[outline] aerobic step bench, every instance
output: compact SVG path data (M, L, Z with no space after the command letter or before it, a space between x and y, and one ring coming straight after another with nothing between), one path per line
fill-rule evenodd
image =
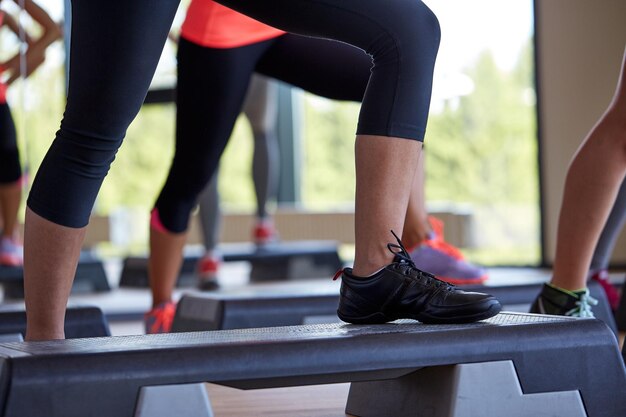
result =
M89 306L73 306L67 308L65 318L65 335L67 339L74 338L103 337L111 335L108 323L101 309L97 307ZM8 308L0 306L0 335L5 335L18 334L24 336L26 332L26 314L24 310L12 307Z
M262 288L250 287L228 292L192 292L183 295L178 303L172 329L176 332L248 328L338 322L336 311L339 299L339 284L335 285L309 285ZM471 285L460 287L465 290L484 292L494 295L501 303L505 310L510 310L517 306L525 304L524 308L528 308L539 292L542 284L515 284L492 286ZM595 317L605 322L617 334L616 324L605 294L600 285L595 282L589 282L590 294L600 302L593 309Z
M233 262L248 261L251 265L250 280L255 282L270 281L298 280L331 276L344 265L338 254L338 243L331 241L314 241L290 241L270 243L262 246L251 244L227 244L220 248L223 262ZM127 257L124 261L119 283L120 287L148 287L147 265L148 261L146 257ZM201 255L186 255L177 282L177 287L193 287L197 285L196 268Z
M106 274L102 260L89 251L82 251L80 257L72 287L72 294L81 294L97 292L106 292L111 290ZM23 278L23 267L12 267L0 266L0 283L3 287L4 293L4 297L8 299L24 299Z
M184 417L213 415L205 390L195 389L195 398L186 387L198 388L200 381L247 389L352 382L346 408L347 413L363 417L398 417L428 415L434 417L498 416L523 417L542 415L577 417L613 417L626 415L626 373L615 336L605 324L598 320L511 313L502 313L486 321L464 325L427 325L409 320L381 325L333 324L67 340L43 342L0 343L0 409L3 417Z

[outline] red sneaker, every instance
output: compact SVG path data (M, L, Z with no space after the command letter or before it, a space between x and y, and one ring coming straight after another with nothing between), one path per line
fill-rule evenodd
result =
M205 291L215 290L219 287L218 280L217 282L218 273L221 263L221 259L214 255L204 255L197 263L198 288Z
M272 222L268 221L259 221L255 226L253 230L253 236L254 242L258 245L266 244L278 240L278 233L274 226Z
M146 334L169 333L171 329L176 310L176 303L169 301L160 304L148 312L144 316L144 325Z

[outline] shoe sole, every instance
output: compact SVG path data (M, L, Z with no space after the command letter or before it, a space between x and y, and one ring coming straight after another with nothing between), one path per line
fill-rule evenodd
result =
M337 310L337 315L342 321L353 324L382 324L405 318L417 320L425 324L463 324L475 322L487 319L496 315L500 312L502 307L498 301L494 299L489 301L489 306L486 310L470 315L463 315L448 317L436 317L421 313L414 317L389 317L380 311L367 316L357 317L348 317L343 315Z
M487 319L497 315L501 311L502 307L498 301L493 300L487 310L471 315L465 315L454 317L434 317L423 314L419 316L418 320L425 324L463 324L475 322Z

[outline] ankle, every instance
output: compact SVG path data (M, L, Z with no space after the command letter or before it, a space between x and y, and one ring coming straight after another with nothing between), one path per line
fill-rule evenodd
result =
M27 326L25 337L25 341L41 341L50 340L65 339L64 328L55 328L55 326Z
M432 229L427 221L416 223L414 227L405 227L403 231L402 238L401 240L406 248L413 248L417 246L431 237Z
M210 250L206 250L201 259L208 259L212 260L221 261L222 257L221 252L215 249L208 249Z
M586 281L581 282L578 280L559 280L553 278L547 285L564 292L578 292L586 289Z
M414 230L409 232L405 231L402 236L402 242L409 252L413 249L418 246L423 242L429 237L428 233L421 231Z
M173 303L172 299L170 296L169 298L165 297L161 297L157 298L154 298L153 301L151 310L157 309L157 308L166 306L168 304Z
M385 257L377 261L370 259L366 260L368 261L359 262L355 259L354 265L352 269L352 275L359 277L367 277L372 275L379 271L392 262L392 259Z
M556 285L552 282L550 282L545 284L556 290L573 296L578 297L579 293L587 291L587 287L586 286L574 288L570 285L565 285L567 286L563 287Z
M383 266L381 267L376 267L365 269L357 269L353 268L350 274L351 275L356 278L366 278L370 277L374 275L382 269L385 267Z

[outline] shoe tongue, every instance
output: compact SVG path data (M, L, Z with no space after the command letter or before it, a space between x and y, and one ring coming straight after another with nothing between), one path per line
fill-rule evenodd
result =
M393 263L399 263L407 265L409 265L409 264L406 259L405 259L399 255L395 255L393 261Z

